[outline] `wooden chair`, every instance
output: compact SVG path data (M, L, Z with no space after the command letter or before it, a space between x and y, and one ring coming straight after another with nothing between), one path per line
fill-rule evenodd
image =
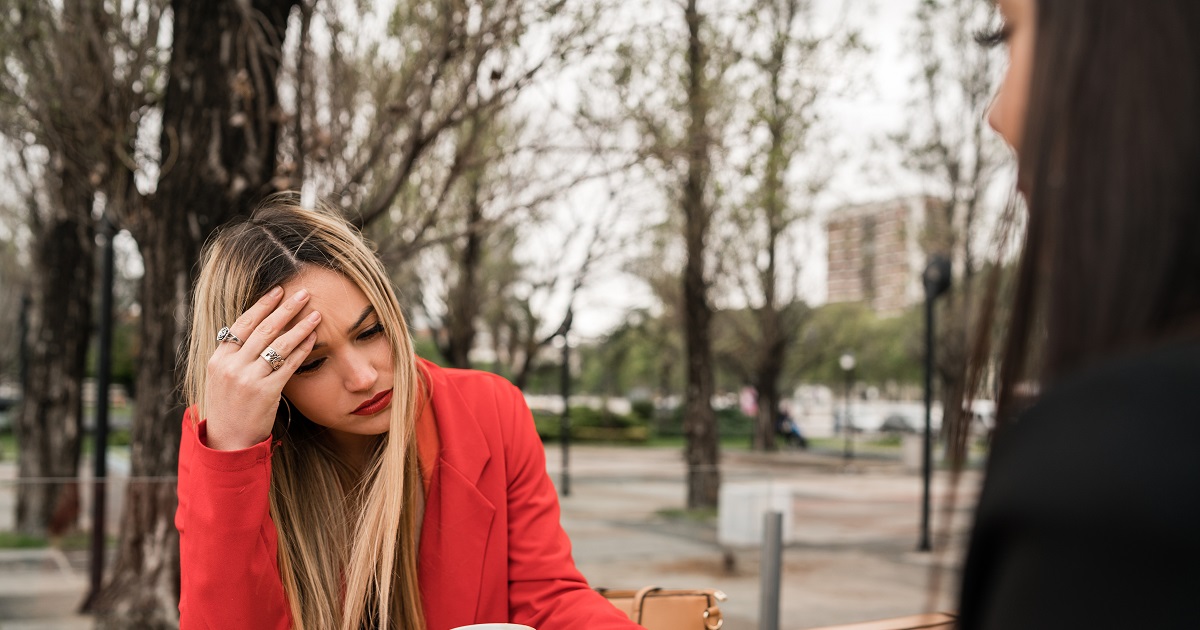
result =
M927 613L916 615L865 622L815 628L810 630L954 630L956 617L947 613Z

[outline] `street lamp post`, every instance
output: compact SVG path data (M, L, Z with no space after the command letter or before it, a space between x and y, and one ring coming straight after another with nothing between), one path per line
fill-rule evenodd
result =
M844 458L847 462L853 459L853 424L851 420L851 399L856 361L854 354L846 353L839 358L839 364L845 376L844 408L842 422L845 442L844 449Z
M103 238L102 256L97 375L96 389L97 395L93 448L94 455L91 547L89 564L90 586L82 609L90 610L101 590L104 572L106 515L107 448L108 444L111 371L112 365L113 293L115 266L114 240L117 229L106 214L100 221L100 231Z
M560 381L563 410L560 420L560 432L562 461L560 491L563 497L570 496L569 449L571 424L570 419L570 353L569 334L573 319L573 308L569 307L565 318L557 334L561 335L562 347L562 360L560 376Z
M932 547L930 535L930 493L932 462L932 430L931 426L932 382L934 347L934 303L937 298L949 289L951 282L951 265L949 259L940 255L934 255L923 272L922 278L925 291L925 371L924 394L925 428L923 444L923 487L920 537L917 551L930 551Z

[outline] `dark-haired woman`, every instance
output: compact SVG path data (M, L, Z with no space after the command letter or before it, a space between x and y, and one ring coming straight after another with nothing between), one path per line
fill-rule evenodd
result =
M1200 36L1200 3L1193 0L998 0L1005 24L997 39L1007 41L1011 66L990 113L990 123L1018 153L1019 187L1029 204L1027 230L1000 377L1000 418L965 566L960 607L962 629L1097 628L1200 628L1200 328Z

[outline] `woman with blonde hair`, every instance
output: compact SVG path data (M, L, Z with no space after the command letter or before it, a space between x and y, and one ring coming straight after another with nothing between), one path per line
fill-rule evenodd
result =
M269 198L248 220L222 228L205 248L195 292L186 380L188 403L179 457L180 611L182 628L391 628L441 630L472 623L513 621L545 630L576 628L634 628L638 627L589 587L574 565L540 443L521 393L501 377L479 372L443 369L415 357L401 309L380 261L344 219L330 208L304 209L290 192Z

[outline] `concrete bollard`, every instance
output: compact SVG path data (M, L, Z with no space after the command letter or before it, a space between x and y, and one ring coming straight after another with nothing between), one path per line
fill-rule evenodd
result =
M783 514L771 510L763 515L763 539L761 551L760 603L759 630L779 630L781 580Z

